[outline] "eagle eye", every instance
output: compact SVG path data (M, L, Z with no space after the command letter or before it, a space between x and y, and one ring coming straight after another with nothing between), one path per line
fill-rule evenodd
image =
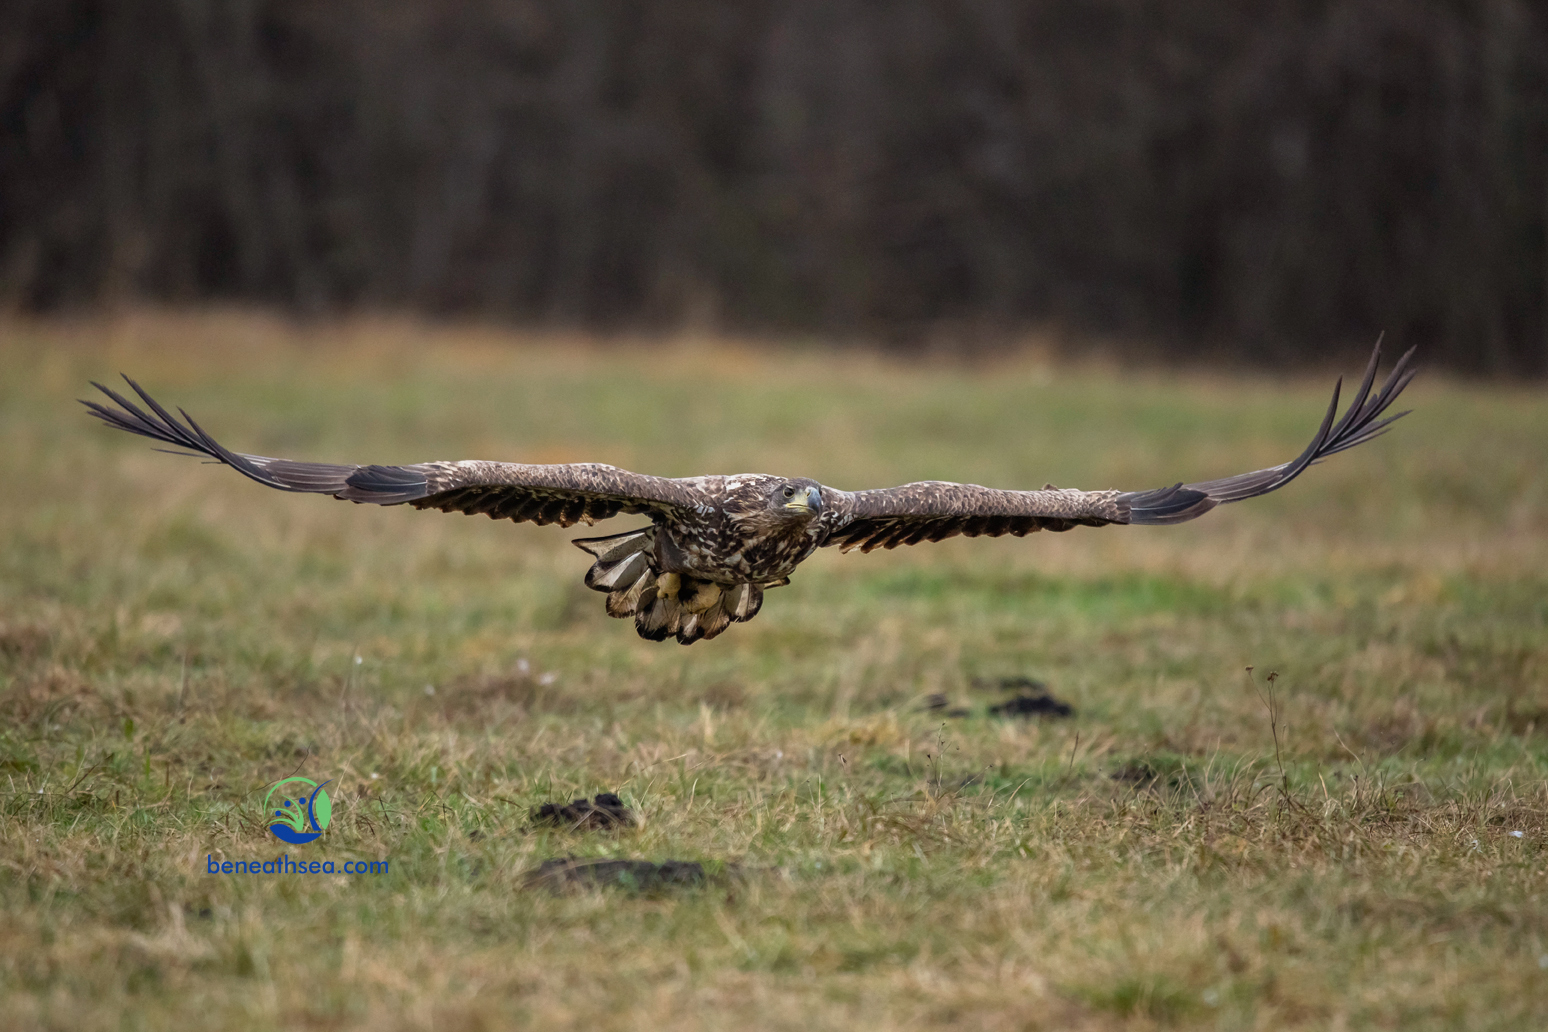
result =
M784 497L789 498L793 497L795 492L794 486L786 485L783 489L783 493Z

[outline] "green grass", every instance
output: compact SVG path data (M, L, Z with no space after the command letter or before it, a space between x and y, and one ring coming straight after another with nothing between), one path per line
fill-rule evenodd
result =
M385 323L294 329L253 316L151 317L0 327L0 1027L752 1029L1542 1028L1548 1005L1548 397L1424 377L1410 390L1417 412L1383 440L1332 460L1284 491L1173 529L1113 528L813 558L750 624L689 648L643 642L580 584L587 561L564 531L281 494L96 426L71 399L123 369L240 450L328 461L597 460L666 475L764 470L856 488L938 477L999 485L1146 488L1266 466L1296 454L1320 417L1325 379L1211 378L1010 361L978 369L748 351L704 341L649 347ZM719 876L699 890L541 892L524 878L544 858L567 856L705 860ZM281 848L257 811L267 783L295 772L330 784L334 820L319 843ZM643 815L639 829L603 834L531 829L526 812L540 802L616 789ZM1079 710L1068 722L997 720L974 679L1035 676ZM389 860L387 876L211 876L206 859L266 859L285 851L298 859ZM972 713L949 721L919 707L938 692Z

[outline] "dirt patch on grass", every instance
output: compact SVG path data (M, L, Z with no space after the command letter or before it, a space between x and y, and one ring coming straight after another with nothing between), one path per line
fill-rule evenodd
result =
M972 683L974 689L981 692L1000 692L1010 696L988 707L990 716L1059 719L1075 716L1075 710L1073 706L1053 695L1045 682L1028 676L1020 675L995 679L975 678Z
M583 798L567 803L545 803L531 810L530 819L533 825L558 827L573 831L582 830L603 830L634 826L637 822L634 812L626 806L620 797L612 793L600 793L591 800Z
M1029 695L1024 693L989 708L989 715L1007 717L1038 717L1056 719L1072 717L1075 712L1073 706L1048 694Z
M983 692L1015 693L1001 701L990 705L987 711L990 716L1007 717L1063 719L1075 715L1075 707L1051 694L1043 682L1023 676L994 679L975 679L972 683L973 689ZM950 718L964 718L972 715L973 710L966 706L954 705L947 694L933 693L923 698L919 710Z
M702 862L670 860L659 863L637 860L596 860L572 858L556 858L545 861L537 868L529 872L525 880L528 887L560 891L567 888L586 887L615 887L638 892L659 892L664 890L697 887L708 883L710 876Z

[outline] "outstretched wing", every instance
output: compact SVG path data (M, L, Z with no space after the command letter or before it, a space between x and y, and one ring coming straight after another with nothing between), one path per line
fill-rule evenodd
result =
M417 508L488 514L491 518L566 526L579 522L590 523L624 513L658 516L702 503L693 487L678 481L638 474L601 464L532 465L483 461L431 462L402 466L319 464L235 453L220 445L183 410L181 423L126 375L125 380L150 410L146 411L113 390L94 383L117 407L90 401L81 402L108 425L211 458L264 485L287 491L324 494L356 502L388 505L408 503Z
M1335 423L1342 380L1335 386L1332 401L1315 437L1299 457L1282 465L1222 479L1139 492L1059 490L1049 486L1039 491L1013 491L942 482L925 482L854 493L830 492L828 517L833 527L823 544L867 551L963 536L1023 535L1040 530L1064 531L1073 527L1112 524L1167 525L1194 519L1218 505L1269 493L1290 482L1313 463L1373 439L1407 412L1382 417L1416 373L1410 366L1412 348L1396 363L1379 392L1372 393L1381 351L1378 342L1353 403Z

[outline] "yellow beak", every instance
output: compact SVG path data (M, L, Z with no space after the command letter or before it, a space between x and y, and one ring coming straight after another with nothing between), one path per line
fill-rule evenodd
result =
M820 510L822 502L819 489L815 487L808 487L794 496L784 505L785 509L803 513Z

